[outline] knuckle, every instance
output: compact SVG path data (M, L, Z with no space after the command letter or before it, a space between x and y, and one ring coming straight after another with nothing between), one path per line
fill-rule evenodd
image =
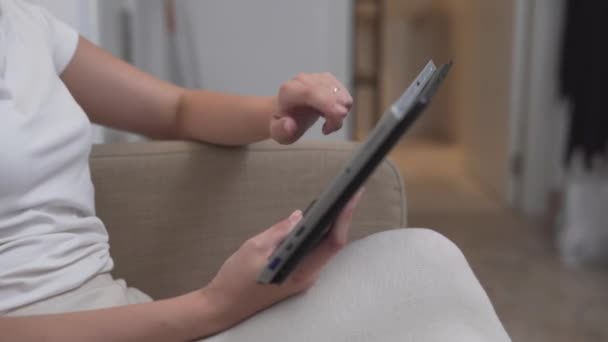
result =
M281 235L287 235L290 231L292 227L292 223L288 220L290 219L285 219L285 220L279 223L278 231L279 231Z
M290 83L289 81L282 84L281 85L279 89L279 92L283 93L288 92L292 87L291 81Z
M306 73L298 73L294 78L295 80L302 81L302 82L306 80L308 76Z
M264 246L259 239L253 238L249 239L243 244L243 247L249 250L256 251L260 251L264 250Z
M305 85L302 89L301 94L304 97L308 98L313 96L314 95L314 91L313 88Z

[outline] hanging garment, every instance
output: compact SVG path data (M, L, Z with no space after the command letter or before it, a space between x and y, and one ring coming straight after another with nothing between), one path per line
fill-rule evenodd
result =
M558 246L563 260L568 264L575 266L594 264L608 265L608 136L608 103L606 99L608 72L608 47L605 36L608 31L608 2L587 0L568 0L561 70L561 88L564 95L570 100L572 107L566 158L568 165L564 186L564 197L562 217L562 225L558 239Z
M608 139L608 104L606 100L608 73L608 45L605 40L608 32L608 2L604 1L578 0L569 0L567 5L566 22L566 28L563 47L563 56L561 70L561 86L563 94L570 99L573 105L572 115L567 148L567 161L571 160L574 153L579 151L584 157L585 165L590 168L594 159L606 155Z

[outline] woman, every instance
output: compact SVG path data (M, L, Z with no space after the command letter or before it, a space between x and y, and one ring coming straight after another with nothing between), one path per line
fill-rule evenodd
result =
M301 74L282 85L276 97L247 97L184 89L148 76L96 47L42 9L16 0L0 0L0 236L0 336L12 341L187 341L210 336L209 340L228 341L267 340L348 340L355 339L395 341L405 339L508 340L486 297L457 248L440 235L424 230L401 231L374 236L346 249L330 266L323 281L313 287L323 266L343 247L360 194L355 196L340 215L330 237L311 254L282 286L259 286L254 279L271 251L302 217L300 210L249 240L227 260L211 283L196 291L158 302L110 277L112 267L106 230L94 212L93 191L87 162L92 140L89 121L158 138L197 140L226 145L240 145L271 138L284 145L296 141L321 116L325 121L323 131L326 135L339 129L353 102L343 86L330 74ZM311 292L260 314L255 314L309 288ZM354 309L345 289L362 296ZM304 326L286 327L291 322L303 322ZM445 320L440 329L433 325ZM380 280L382 285L368 286ZM393 270L389 275L383 266Z

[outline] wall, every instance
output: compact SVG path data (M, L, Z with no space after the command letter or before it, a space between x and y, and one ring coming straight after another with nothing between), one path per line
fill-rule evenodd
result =
M531 216L538 216L546 213L551 192L560 188L563 176L561 161L565 139L567 106L559 95L558 71L560 58L561 35L563 30L564 0L539 0L495 1L473 0L465 2L446 0L458 15L453 22L454 35L460 38L453 44L457 52L456 60L465 63L464 69L455 69L454 75L461 80L456 106L462 140L466 153L466 165L472 175L501 200L505 199L517 209Z
M106 50L116 56L121 58L125 58L125 45L127 41L124 36L125 30L124 32L125 18L122 16L126 13L126 9L129 5L129 0L104 0L99 2L98 6L100 27L99 31L100 41L100 45Z
M204 87L220 91L227 91L246 94L265 95L274 94L282 82L294 76L299 72L317 72L328 71L334 73L338 79L350 87L351 81L351 36L352 4L350 0L310 0L306 1L294 0L268 0L246 1L237 0L207 1L191 1L183 2L197 18L191 24L195 29L196 51L201 82ZM349 137L350 124L348 122L343 129L331 138L342 139ZM323 138L318 125L308 137Z
M502 201L507 199L510 168L511 81L512 77L513 34L515 14L514 1L460 0L407 1L389 0L384 45L387 51L384 62L386 67L383 75L384 105L390 103L405 87L428 58L433 58L440 63L453 58L454 66L439 95L417 124L413 133L419 137L455 142L462 146L465 159L465 166L472 178L481 184L486 191Z
M382 97L381 101L383 109L387 107L397 99L431 58L438 65L445 63L454 57L451 50L451 43L452 35L449 25L449 14L435 6L438 2L407 2L392 0L386 3L384 19L383 38L382 70L381 79ZM449 100L452 77L450 77L433 100L432 104L418 120L408 133L408 139L427 139L447 141L452 141L457 138L454 131L450 126L454 114L449 107Z
M503 201L507 199L510 164L510 113L513 42L514 2L506 1L471 0L464 2L452 2L451 7L453 15L451 23L454 40L453 48L455 63L453 82L459 86L454 88L453 108L456 112L458 136L464 150L466 168L475 180L481 183L485 190L495 196L498 200Z

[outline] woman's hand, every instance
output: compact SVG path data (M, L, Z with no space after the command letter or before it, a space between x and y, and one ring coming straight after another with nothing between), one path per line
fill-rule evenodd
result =
M201 290L210 306L218 313L223 330L282 300L306 290L314 284L323 266L346 244L354 210L363 196L360 190L349 202L339 216L330 234L310 254L305 257L289 277L280 285L261 285L256 282L257 275L266 265L269 257L278 245L301 219L303 214L299 210L295 212L288 218L276 224L267 230L245 242L224 264L218 273L208 286Z
M323 133L327 135L342 128L342 124L353 104L353 100L347 89L330 73L323 73L319 74L300 74L283 84L280 88L277 100L277 108L271 120L270 127L270 137L281 144L290 144L296 141L321 117L325 118L325 123L323 127Z

